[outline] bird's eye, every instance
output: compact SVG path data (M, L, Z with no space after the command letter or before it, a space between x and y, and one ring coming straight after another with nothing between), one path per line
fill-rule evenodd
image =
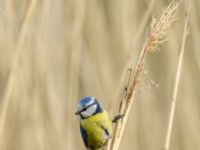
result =
M86 107L82 109L82 111L86 111L87 109L87 107Z

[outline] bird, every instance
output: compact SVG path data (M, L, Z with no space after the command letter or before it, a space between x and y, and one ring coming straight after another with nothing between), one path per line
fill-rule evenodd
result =
M112 121L109 116L107 112L103 107L98 101L95 97L90 96L86 96L80 100L78 104L76 113L75 114L80 116L80 130L83 141L87 149L88 150L104 150L105 146L108 141L112 136Z

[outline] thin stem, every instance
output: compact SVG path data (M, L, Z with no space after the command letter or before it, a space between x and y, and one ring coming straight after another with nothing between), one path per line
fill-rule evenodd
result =
M181 71L183 60L185 45L186 40L189 33L189 19L188 14L187 14L185 19L183 35L181 47L180 51L179 56L178 62L176 75L174 87L172 98L171 106L170 110L170 114L169 119L167 131L165 142L165 146L164 148L165 150L169 150L171 137L172 133L172 129L174 121L174 117L176 108L177 98L178 90L180 79Z
M32 0L28 2L27 9L25 16L25 17L21 26L20 31L18 38L18 40L16 44L14 58L12 64L10 73L8 77L8 79L2 104L1 108L0 125L0 143L2 142L2 138L5 124L5 119L7 115L7 112L11 97L12 93L16 78L16 71L19 65L19 60L20 60L23 49L23 45L25 38L25 37L27 30L27 24L30 19L34 9L36 2L36 0Z
M124 114L124 118L121 121L117 122L116 126L112 143L112 150L117 150L119 146L125 127L129 114L131 108L134 98L135 92L136 94L136 90L138 83L139 77L141 73L142 67L143 69L144 59L148 51L148 49L146 47L148 43L148 41L147 39L140 53L140 55L137 62L138 62L136 66L136 71L135 73L129 89L128 93L126 97L123 98L126 100L121 100L129 103L122 103L124 104L121 108L119 112L121 113L119 114Z

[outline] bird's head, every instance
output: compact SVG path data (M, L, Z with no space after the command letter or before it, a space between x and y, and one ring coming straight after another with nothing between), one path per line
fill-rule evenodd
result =
M77 110L75 114L78 115L80 115L81 119L85 119L98 113L102 112L103 110L102 106L101 106L95 97L88 96L83 98L82 98L78 104Z

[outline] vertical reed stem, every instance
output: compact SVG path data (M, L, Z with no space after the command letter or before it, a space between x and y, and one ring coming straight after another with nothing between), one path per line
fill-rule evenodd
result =
M116 123L116 126L114 131L114 135L110 145L108 144L107 150L117 150L119 149L119 145L121 141L127 121L134 100L138 85L139 85L139 80L143 70L146 56L150 52L155 52L159 49L159 45L166 41L166 37L167 31L171 24L173 22L176 20L175 13L177 9L181 2L178 2L172 1L168 6L163 12L159 19L157 20L153 18L150 25L148 35L147 33L146 39L143 45L139 56L137 62L135 69L135 72L131 80L126 93L122 99L119 111L119 114L123 114L124 118Z
M0 125L0 145L2 141L2 140L5 123L6 115L7 117L7 112L10 101L10 100L12 93L16 78L16 71L18 67L19 61L20 60L23 49L23 45L25 38L25 37L27 30L27 24L29 20L30 19L34 9L36 2L36 0L32 0L28 2L27 9L25 16L25 17L21 26L19 34L17 44L16 42L15 52L12 64L9 75L8 74L8 79L4 95L1 108Z
M175 81L174 86L174 88L172 98L171 106L170 110L170 114L168 124L166 137L165 142L164 150L169 150L171 137L172 133L172 129L174 121L175 110L176 108L177 98L178 90L180 79L181 71L183 60L185 45L186 40L189 33L189 18L187 13L186 15L184 25L184 29L183 33L182 42L179 55L177 68Z

